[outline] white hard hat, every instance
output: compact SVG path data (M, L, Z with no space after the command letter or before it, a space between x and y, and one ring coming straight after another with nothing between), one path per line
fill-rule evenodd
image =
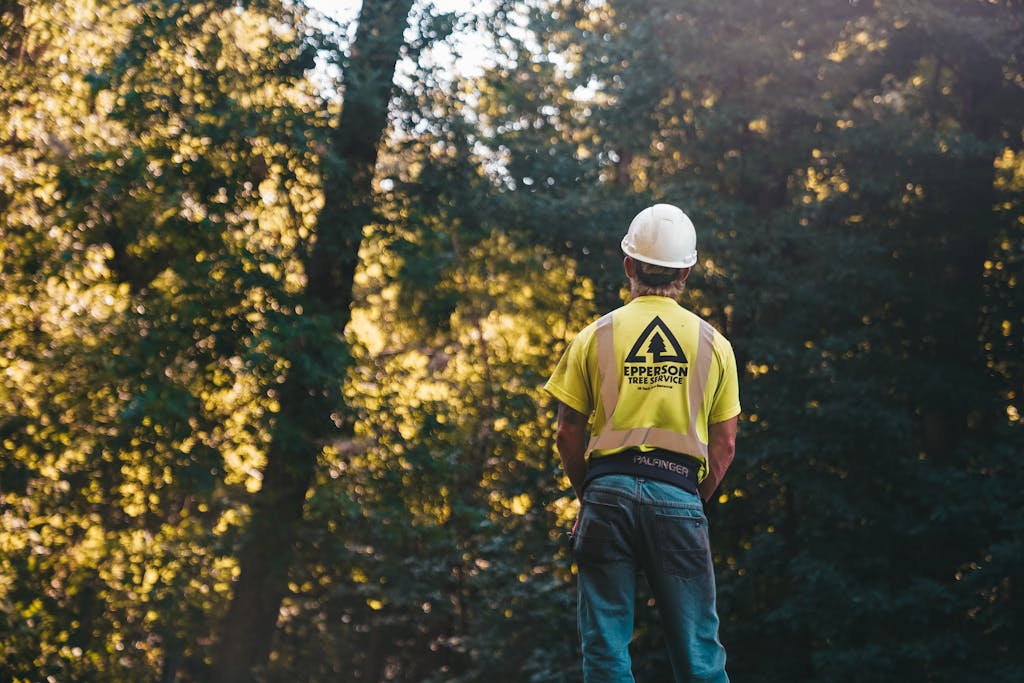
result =
M622 249L626 255L643 262L670 268L685 268L693 266L697 261L696 246L696 233L692 222L681 209L669 204L656 204L641 211L632 221L621 243Z

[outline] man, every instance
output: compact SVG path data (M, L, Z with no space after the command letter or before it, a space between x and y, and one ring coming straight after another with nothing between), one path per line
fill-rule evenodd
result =
M628 646L632 636L637 575L642 572L648 580L663 626L675 681L727 682L724 649L719 641L714 579L707 526L701 499L709 500L732 460L740 405L735 360L730 343L706 322L677 303L696 258L696 237L692 221L677 207L659 203L637 214L623 239L624 267L631 289L630 302L587 326L570 344L545 387L558 401L557 446L563 466L582 505L572 541L578 569L578 612L585 683L633 681Z

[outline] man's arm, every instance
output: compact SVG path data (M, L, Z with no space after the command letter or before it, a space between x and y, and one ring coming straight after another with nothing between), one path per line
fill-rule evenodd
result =
M725 421L709 425L708 470L707 476L699 487L701 498L707 502L712 496L720 483L732 461L735 453L735 443L738 420L738 416Z
M569 478L578 499L582 500L582 490L586 474L585 449L586 445L587 417L562 402L558 403L558 417L556 439L556 444L564 470Z

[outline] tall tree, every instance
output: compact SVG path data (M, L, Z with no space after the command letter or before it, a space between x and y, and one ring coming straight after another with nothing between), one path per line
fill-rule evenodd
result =
M216 677L226 683L248 681L268 660L281 602L287 590L293 548L319 454L326 440L337 431L331 415L342 408L339 378L347 355L342 335L350 317L352 285L365 226L370 223L373 201L372 183L381 139L387 123L395 66L400 54L412 0L366 0L360 12L358 30L348 58L341 66L345 89L344 106L331 130L324 154L324 205L317 222L316 238L305 261L306 285L296 300L296 312L304 318L297 324L286 360L288 371L278 391L281 407L276 417L259 493L254 500L252 516L239 556L240 572L217 653Z
M307 136L311 97L300 81L311 55L296 29L296 17L274 2L240 12L232 3L24 3L24 59L3 63L2 190L2 381L4 586L1 598L5 651L0 678L208 679L209 620L219 614L232 570L230 537L266 436L258 415L275 407L258 385L278 372L266 351L277 303L286 299L295 267L294 240L311 209Z

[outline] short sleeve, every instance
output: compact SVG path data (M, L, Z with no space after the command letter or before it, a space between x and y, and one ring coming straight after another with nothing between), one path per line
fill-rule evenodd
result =
M587 354L589 349L586 340L589 336L582 333L571 341L546 384L543 388L555 398L581 414L590 415L594 408Z

